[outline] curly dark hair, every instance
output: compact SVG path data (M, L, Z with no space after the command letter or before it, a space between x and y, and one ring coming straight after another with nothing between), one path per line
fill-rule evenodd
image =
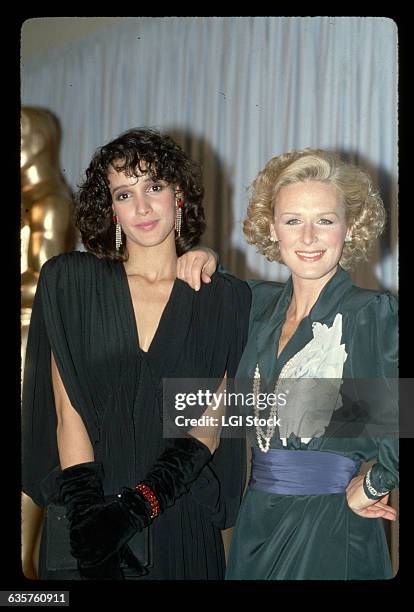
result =
M163 180L179 188L183 197L181 236L176 236L176 250L178 256L184 253L199 242L200 237L205 229L205 220L202 202L204 190L202 183L200 166L189 159L179 145L169 136L161 135L159 131L151 128L135 128L125 132L115 139L97 150L86 172L86 179L79 187L74 206L75 222L80 231L83 243L86 249L101 258L106 258L117 261L127 261L128 255L124 236L119 252L115 248L115 227L113 223L112 199L109 188L108 167L116 161L116 170L132 177L137 177L138 172L147 174L154 180Z

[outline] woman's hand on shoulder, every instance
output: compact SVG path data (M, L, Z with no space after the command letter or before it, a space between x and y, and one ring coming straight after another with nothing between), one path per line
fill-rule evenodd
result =
M199 247L199 248L191 250L178 258L177 263L177 277L191 286L194 290L198 291L201 285L200 281L206 283L210 283L212 274L214 273L217 267L217 262L218 258L216 253L207 247Z
M364 474L360 474L351 480L346 490L346 496L348 505L353 512L365 518L381 518L394 521L397 517L397 513L395 509L388 505L389 494L386 495L379 500L375 500L368 498L365 494L363 487Z

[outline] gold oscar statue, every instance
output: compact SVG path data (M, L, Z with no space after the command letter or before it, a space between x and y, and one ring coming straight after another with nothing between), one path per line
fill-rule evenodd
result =
M59 166L60 127L57 118L48 111L40 108L22 107L21 114L21 348L22 380L25 357L27 338L32 306L40 270L45 261L55 255L74 248L76 237L71 215L72 199L70 190L62 178ZM37 506L30 497L22 493L22 565L24 576L33 579L37 578L39 549L43 516L43 509Z

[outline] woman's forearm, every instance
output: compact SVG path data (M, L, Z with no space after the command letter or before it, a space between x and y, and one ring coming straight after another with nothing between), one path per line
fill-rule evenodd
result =
M51 369L57 419L57 442L61 468L64 469L76 464L94 461L94 454L92 445L84 423L79 413L75 410L70 401L58 370L53 353L51 356Z
M83 425L80 428L79 424L69 423L59 423L57 427L57 440L60 462L62 470L73 465L87 462L94 461L94 454L92 446Z

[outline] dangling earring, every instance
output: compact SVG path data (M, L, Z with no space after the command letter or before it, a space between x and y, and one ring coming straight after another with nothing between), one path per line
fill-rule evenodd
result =
M176 199L176 210L175 225L175 229L177 233L177 236L180 237L181 233L182 213L183 202L181 198Z
M274 234L271 228L270 234L270 238L269 236L270 241L274 243L278 242L275 232Z
M115 242L116 250L119 251L120 247L122 244L122 239L121 226L116 215L114 215L112 219L114 224L115 224Z

